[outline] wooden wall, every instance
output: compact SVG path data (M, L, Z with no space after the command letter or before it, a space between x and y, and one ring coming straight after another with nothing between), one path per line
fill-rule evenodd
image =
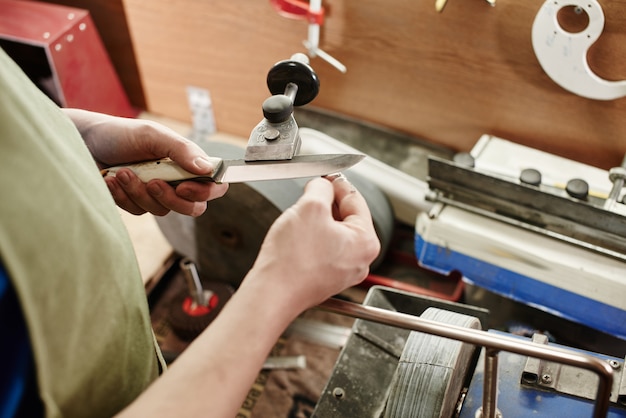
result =
M626 98L610 101L596 101L579 97L560 88L544 73L538 63L531 45L531 26L543 0L497 0L495 8L480 0L450 0L442 14L436 13L433 0L324 0L327 11L321 46L347 66L349 72L342 74L318 58L311 61L321 80L321 92L312 105L383 125L458 150L469 150L482 133L489 133L604 168L619 165L626 150ZM260 105L269 94L264 82L267 72L273 64L303 50L301 41L306 37L306 23L280 17L272 8L268 0L122 0L142 83L148 111L186 121L191 120L185 90L188 85L206 88L211 93L219 131L246 137L262 116ZM626 0L600 0L606 17L605 32L589 53L592 69L602 77L613 80L626 79Z

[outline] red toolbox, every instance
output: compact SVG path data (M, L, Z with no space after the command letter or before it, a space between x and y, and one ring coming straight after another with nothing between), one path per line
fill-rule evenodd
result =
M61 106L86 109L120 116L135 117L138 111L132 107L121 84L88 11L83 9L25 0L0 0L0 45L44 92Z

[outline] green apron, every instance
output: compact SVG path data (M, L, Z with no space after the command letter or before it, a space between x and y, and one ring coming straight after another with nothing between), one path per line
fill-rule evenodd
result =
M0 257L18 295L28 329L36 366L39 391L48 417L110 417L130 403L157 377L159 368L158 353L151 327L145 292L131 243L123 222L91 156L72 122L29 81L16 64L0 48Z

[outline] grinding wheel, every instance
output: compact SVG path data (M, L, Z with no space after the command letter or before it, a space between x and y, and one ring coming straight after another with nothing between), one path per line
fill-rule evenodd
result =
M475 351L475 346L460 341L413 331L409 335L392 381L384 415L385 418L417 417L424 418L437 418L453 416L468 371L473 363ZM481 329L480 321L475 317L435 308L428 308L420 317L452 325L476 329Z
M196 218L171 213L163 217L157 218L157 224L176 252L193 260L196 264L200 273L211 280L225 281L237 288L253 264L268 230L278 216L297 201L309 179L289 179L275 181L264 181L232 184L224 197L208 202L206 213ZM375 186L347 170L344 174L364 196L370 208L377 233L381 242L381 253L372 265L373 269L382 259L391 239L394 223L393 211L385 195ZM235 145L218 142L206 142L201 145L207 154L229 159L243 158L245 150Z

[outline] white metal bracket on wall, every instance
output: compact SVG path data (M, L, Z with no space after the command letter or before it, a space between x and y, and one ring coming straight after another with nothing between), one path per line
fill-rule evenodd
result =
M532 29L532 42L535 53L543 69L552 80L563 88L582 97L599 100L611 100L626 96L626 80L618 81L611 81L601 78L592 71L587 60L588 49L597 41L603 31L605 19L601 6L596 0L547 0L542 6L535 18ZM580 32L572 33L563 29L559 23L558 18L559 11L566 7L575 7L577 12L587 14L589 22L586 28Z

